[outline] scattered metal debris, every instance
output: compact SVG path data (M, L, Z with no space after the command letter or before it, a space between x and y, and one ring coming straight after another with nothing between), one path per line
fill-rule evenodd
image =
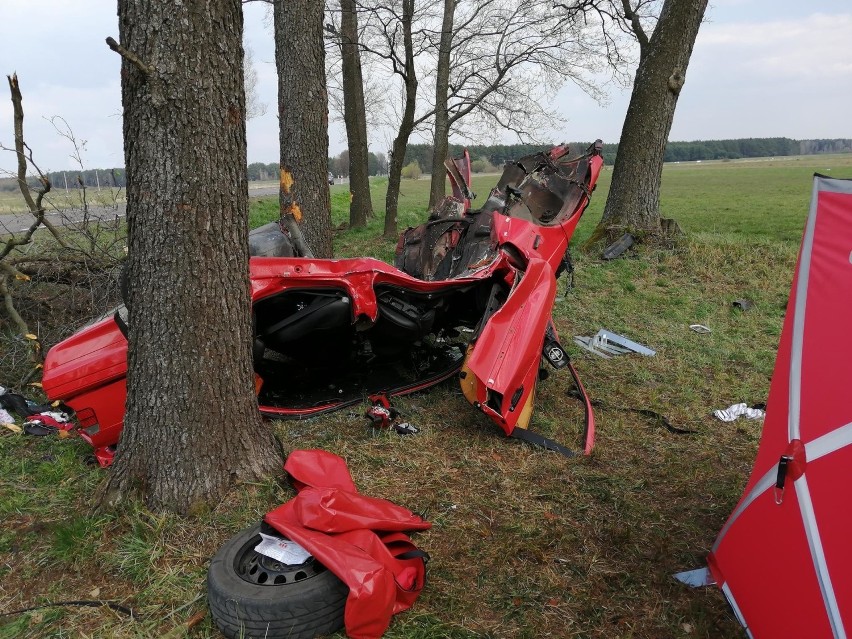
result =
M700 334L708 334L712 332L710 328L704 325L700 324L692 324L688 327L693 331Z
M747 311L753 306L753 302L744 298L740 298L742 299L737 299L732 301L732 306L739 309L743 311Z
M574 340L577 345L601 357L605 358L632 353L636 353L647 356L654 356L656 352L644 346L621 335L612 332L602 328L594 337L575 336Z
M602 256L604 260L611 260L620 256L634 244L635 240L634 236L629 233L626 233L605 249Z
M416 434L420 431L418 428L409 422L394 422L393 427L397 433L401 435Z
M365 417L371 421L373 427L380 428L393 428L398 434L403 435L417 434L420 430L409 422L399 422L398 420L401 416L400 412L391 405L386 395L381 394L369 397L373 403L371 408L365 413Z

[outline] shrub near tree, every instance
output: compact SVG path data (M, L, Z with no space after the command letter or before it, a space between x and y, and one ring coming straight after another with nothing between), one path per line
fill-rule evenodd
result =
M416 180L420 178L422 174L422 171L419 164L416 162L412 162L402 168L401 174L404 179L411 179Z
M497 172L497 168L485 157L481 157L471 162L471 171L474 173L492 173Z

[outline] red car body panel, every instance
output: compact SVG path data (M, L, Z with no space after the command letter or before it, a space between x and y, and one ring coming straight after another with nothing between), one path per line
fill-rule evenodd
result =
M442 291L455 287L460 287L488 276L497 265L493 263L488 270L484 270L475 277L460 278L449 281L426 281L415 278L384 262L373 258L332 259L324 260L301 258L265 258L253 257L250 262L252 301L256 302L288 288L327 288L347 291L352 299L354 314L353 321L361 315L373 321L378 317L378 307L375 286L385 284L423 293Z
M462 157L445 160L445 162L453 196L457 200L463 202L465 213L469 210L473 196L468 186L471 182L471 164L469 152L465 148Z
M53 347L46 358L43 379L43 388L49 399L62 401L76 412L81 422L80 435L95 448L98 461L105 465L110 464L123 425L124 407L126 399L127 339L115 316L110 316L80 331ZM362 258L320 261L301 258L250 258L252 302L256 302L285 290L325 288L348 291L353 303L353 323L361 316L375 322L378 314L375 286L379 284L394 285L425 293L448 290L448 282L418 280L381 261L371 258ZM290 417L307 417L340 408L349 403L334 401L308 408L285 408L260 405L261 412L269 416ZM449 369L445 374L396 390L393 395L409 394L443 381L458 372ZM453 282L449 287L462 286L479 278L465 278Z
M127 372L126 355L127 340L119 329L113 317L108 317L85 328L63 341L52 349L45 375L47 388L52 398L73 397L94 387L124 378Z
M503 428L508 436L518 422L520 411L535 388L546 329L550 319L550 313L556 290L556 281L552 270L545 260L536 259L527 263L527 269L502 306L492 316L479 336L466 365L477 378L477 401L484 412Z
M115 316L110 316L83 329L52 348L45 361L42 388L50 400L60 400L75 411L79 424L78 432L82 438L94 448L97 460L103 466L109 466L123 425L126 394L127 352L127 340Z
M380 292L395 291L423 300L485 290L491 285L505 287L509 292L503 303L483 316L470 343L465 369L475 376L465 394L475 406L490 416L509 436L516 427L525 428L536 386L546 331L552 331L551 312L556 290L556 278L570 239L587 204L603 163L599 141L580 157L566 161L567 147L556 147L546 155L529 156L508 169L482 209L469 214L469 156L447 163L456 200L462 206L465 218L438 219L437 223L457 226L444 236L449 248L437 258L453 257L454 244L464 233L464 222L486 220L484 241L491 248L470 258L461 271L441 279L418 278L374 258L330 260L258 257L250 260L251 296L254 309L283 294L328 291L350 314L347 320L353 332L368 329L382 319ZM45 361L43 387L50 400L60 400L77 412L81 435L95 447L98 460L105 466L110 462L121 432L126 394L126 328L118 313L86 328L52 348ZM288 417L306 417L362 401L330 399L299 406L259 405L265 415ZM394 386L386 395L400 395L425 388L456 374L464 363L459 361L416 380ZM502 186L512 170L517 178L520 168L525 178ZM582 445L590 453L593 428ZM526 179L541 170L543 178Z

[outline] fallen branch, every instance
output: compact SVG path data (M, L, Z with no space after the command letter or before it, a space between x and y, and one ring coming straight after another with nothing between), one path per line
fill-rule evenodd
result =
M33 218L24 232L13 232L0 222L4 237L0 241L0 307L4 328L1 338L12 346L3 352L2 363L7 375L17 374L21 364L31 363L20 384L25 384L37 376L43 365L43 340L50 343L58 336L52 324L42 322L41 315L61 296L63 306L72 298L78 301L83 297L86 310L102 310L105 303L113 303L115 296L114 279L110 274L123 256L116 248L123 244L117 223L100 222L92 233L83 220L79 231L62 230L62 236L45 217L46 196L51 190L51 182L33 159L33 151L24 141L22 93L15 74L8 77L13 109L14 133L14 149L0 144L0 150L15 152L17 159L17 169L14 175L25 203ZM42 227L47 228L54 238L46 242L34 242L35 232ZM30 299L20 297L24 282L31 284L47 284L53 287L27 288L34 293ZM67 131L56 130L75 145L75 158L79 160L79 147L65 122ZM27 178L28 171L37 177L38 184L30 188ZM62 291L51 297L58 284ZM84 198L84 210L89 207ZM36 323L36 331L30 327Z
M23 273L14 266L8 261L0 262L0 271L4 272L7 278L12 277L17 280L26 281L30 279L27 275Z
M81 284L91 279L93 273L110 271L115 264L109 263L97 263L93 261L83 261L75 262L64 260L26 260L19 263L16 269L18 275L41 283L49 283L69 285Z
M14 300L8 285L8 274L3 273L0 277L0 295L2 295L6 311L9 317L18 329L21 335L26 335L31 334L28 325L18 312L14 304ZM32 358L36 363L40 363L36 358L35 353L40 351L40 349L35 349Z

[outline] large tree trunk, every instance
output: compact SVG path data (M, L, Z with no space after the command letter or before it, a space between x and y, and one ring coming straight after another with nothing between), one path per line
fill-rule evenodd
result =
M436 73L435 106L435 125L433 143L433 149L429 206L430 209L444 197L446 189L446 178L444 166L444 162L447 158L449 145L448 139L449 135L448 94L450 68L450 58L453 35L453 25L456 0L444 0L444 10L442 28L439 46Z
M358 30L356 0L341 0L342 71L344 100L344 117L347 133L349 156L349 171L351 199L350 206L350 227L364 227L368 218L373 215L369 181L367 133L365 105Z
M237 0L209 0L205 3L170 4L154 0L119 0L119 32L124 54L121 76L123 101L130 282L129 309L128 394L125 421L114 465L101 497L109 505L136 490L152 509L192 513L218 502L234 482L254 480L274 470L281 461L271 431L261 423L253 390L247 232L248 223L241 3Z
M328 165L328 102L325 72L325 53L323 41L324 3L313 0L274 0L275 52L279 91L278 95L281 175L280 206L282 220L291 215L297 221L314 256L327 258L332 256L332 239L329 190L327 181Z
M401 186L401 174L404 164L407 142L411 132L411 127L405 132L401 126L398 134L393 143L393 147L388 160L388 184L385 207L386 211L383 232L384 237L390 239L396 238L399 232L397 222L399 194Z
M611 240L628 231L646 237L660 235L659 195L664 154L676 107L693 47L707 4L707 0L666 0L651 38L644 43L640 37L641 53L630 102L619 143L610 190L603 217L589 242L594 242L601 239Z
M401 171L404 165L405 153L409 138L414 128L414 122L418 82L414 62L412 27L414 7L414 0L402 0L403 15L402 20L405 56L405 100L403 117L398 129L398 133L393 143L393 148L389 162L388 188L386 195L386 210L384 224L384 238L395 238L398 233L398 226L397 222L399 193L401 181Z

